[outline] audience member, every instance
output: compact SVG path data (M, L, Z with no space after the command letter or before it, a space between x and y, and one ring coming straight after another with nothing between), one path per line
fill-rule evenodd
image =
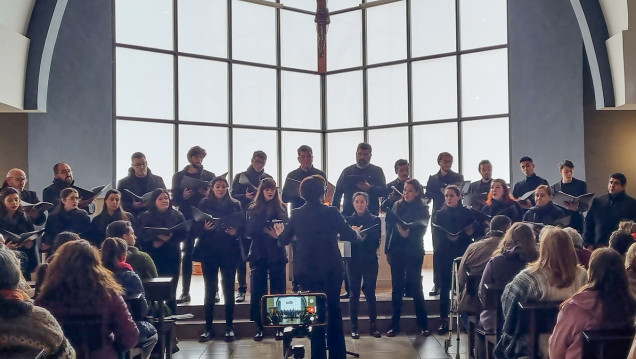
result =
M57 249L62 245L67 242L80 239L79 235L75 233L67 231L63 231L56 236L53 242L53 244L50 250L50 255L46 257L46 261L38 266L35 273L36 279L35 285L34 298L38 298L49 265L55 257Z
M633 236L636 241L636 222L629 220L631 221L622 221L619 223L618 230L622 231Z
M100 349L90 353L90 358L105 359L115 359L119 357L118 352L133 347L137 342L139 333L122 297L124 291L122 287L114 278L111 272L102 266L98 250L85 240L77 240L66 243L59 248L55 259L51 262L45 278L40 296L36 300L36 305L40 305L50 310L53 315L61 322L74 315L101 315L103 319L102 341L103 345Z
M634 239L631 235L626 233L619 230L615 230L610 236L609 243L609 247L615 250L624 258L626 253L630 246L634 243Z
M9 358L36 358L42 350L45 358L60 359L75 359L75 351L66 338L58 322L49 311L39 306L34 306L27 293L18 288L21 281L20 262L15 253L7 248L0 248L0 339L0 357Z
M126 261L139 276L143 280L147 280L158 277L157 270L153 260L148 253L142 251L136 247L136 236L131 222L122 220L118 220L109 224L106 228L106 237L114 237L121 238L127 243L127 257Z
M583 247L583 239L580 233L574 228L570 227L563 228L568 234L571 238L573 242L579 263L587 269L588 268L589 262L592 252L587 249Z
M586 280L586 272L584 268L579 266L572 241L567 233L559 228L548 226L540 234L540 254L538 260L532 263L518 274L506 287L502 296L502 310L504 321L501 337L495 348L495 357L515 358L528 354L527 341L523 339L527 334L524 326L517 324L520 319L518 303L524 303L530 301L562 301L576 293Z
M587 284L562 304L554 329L549 341L549 355L550 359L583 358L583 331L600 329L609 330L626 329L633 328L636 309L635 299L631 296L628 286L622 257L610 249L604 248L594 251L591 258Z
M158 339L156 328L150 323L142 319L148 315L148 304L146 300L144 288L140 278L126 261L127 245L123 239L115 237L108 237L102 242L101 249L102 261L105 268L111 271L118 283L122 285L127 298L139 298L141 304L133 318L139 318L134 321L139 331L139 338L136 345L143 348L142 359L148 359Z
M636 243L631 245L625 257L625 265L628 282L631 294L636 299Z

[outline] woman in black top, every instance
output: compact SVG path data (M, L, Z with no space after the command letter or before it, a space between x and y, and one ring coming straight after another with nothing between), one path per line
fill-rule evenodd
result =
M535 199L536 205L532 207L524 214L523 221L533 222L548 225L553 225L555 221L565 216L564 211L560 208L553 204L552 200L553 196L552 189L546 185L540 185L535 190Z
M493 217L497 215L504 215L510 218L512 223L522 220L522 213L519 204L511 197L509 188L503 179L494 179L491 185L491 189L488 195L488 199L485 206L483 207L481 212L489 216Z
M8 231L18 235L28 232L34 231L34 225L30 216L26 215L21 205L20 198L20 193L14 187L5 187L0 193L0 231ZM38 256L34 239L18 243L9 241L5 243L8 248L22 252L24 254L20 257L22 272L26 280L31 280L31 274L38 264Z
M251 269L251 319L257 324L254 340L259 341L263 339L263 331L260 314L260 302L262 296L268 294L267 286L268 276L270 285L269 294L281 294L286 292L286 281L285 268L287 261L287 255L284 247L278 246L277 237L274 227L276 222L285 222L288 218L286 208L280 197L274 180L270 178L262 179L253 202L250 206L247 214L246 235L252 240L248 257ZM276 331L276 340L283 340L282 329Z
M212 192L208 197L201 200L198 207L202 211L220 220L215 223L206 221L194 249L193 259L201 262L205 287L205 297L204 301L206 326L205 331L199 338L199 342L207 342L214 337L212 325L214 316L215 302L215 297L218 291L218 272L221 271L221 281L223 288L226 328L225 341L234 341L233 323L234 303L234 282L237 266L241 259L241 252L238 239L238 235L242 226L241 221L234 223L227 220L231 216L242 218L240 202L232 198L228 190L228 183L225 177L220 176L214 178L211 182Z
M185 226L171 231L170 234L160 234L151 228L170 228L185 222L184 216L178 211L172 208L169 194L167 190L162 188L154 190L148 204L148 210L140 215L138 219L138 228L139 238L146 251L154 261L159 276L169 276L173 278L173 285L174 297L176 297L176 286L179 277L181 256L180 247L180 243L187 238L188 232ZM176 301L171 301L167 304L175 314L176 312Z
M435 253L434 260L439 266L440 296L440 310L441 324L438 330L439 335L445 334L448 330L449 326L448 319L450 307L450 293L452 281L452 268L454 259L463 255L467 248L473 240L472 237L474 233L477 222L473 212L469 209L461 205L461 192L457 186L451 185L446 187L445 192L445 205L433 215L432 223L437 229L433 234L438 236L438 247Z
M391 267L392 287L392 299L393 311L391 328L387 331L387 336L392 337L398 334L400 330L400 318L405 285L409 288L412 294L421 335L426 336L430 335L428 328L427 314L423 294L421 272L424 255L423 237L426 231L426 224L429 218L428 207L423 200L424 191L421 184L415 179L410 179L405 182L402 198L393 205L393 211L403 222L411 224L406 226L388 218L386 223L388 240L384 249Z
M75 233L82 237L86 235L90 225L90 218L86 211L78 208L80 199L77 191L73 188L68 187L61 191L61 200L57 207L53 212L49 214L45 227L45 233L42 239L42 243L41 247L42 251L49 251L53 243L55 238L60 232L67 231Z
M134 227L134 218L130 213L123 210L121 206L121 193L115 189L111 189L106 192L103 206L101 213L92 219L89 231L87 235L89 242L97 247L101 247L101 244L106 237L106 227L114 221L119 220L129 221Z
M359 339L358 324L358 311L361 285L364 280L362 288L367 303L370 322L370 335L377 338L382 337L376 326L377 315L375 291L378 272L378 264L377 251L380 245L381 229L381 223L380 218L372 214L368 210L369 195L364 192L356 192L353 196L353 206L356 212L351 216L345 218L350 226L360 234L363 242L351 244L351 259L345 263L349 281L351 330L352 339Z

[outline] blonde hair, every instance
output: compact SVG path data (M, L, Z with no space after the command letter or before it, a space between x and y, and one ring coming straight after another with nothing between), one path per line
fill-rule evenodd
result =
M542 270L548 270L550 285L558 288L564 288L570 286L575 279L578 262L573 243L569 235L563 229L552 226L546 226L542 231L540 235L540 243L539 258L535 261L529 264L530 273L532 273Z
M625 256L625 267L627 271L636 271L636 243L633 243L629 248Z
M636 233L636 222L632 221L621 221L619 224L618 229L619 231L624 232L628 234Z

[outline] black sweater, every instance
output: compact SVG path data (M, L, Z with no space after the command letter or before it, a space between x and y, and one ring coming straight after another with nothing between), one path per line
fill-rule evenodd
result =
M565 216L565 212L560 208L554 205L553 202L549 202L548 204L542 207L536 206L531 207L523 216L523 220L526 221L538 223L542 223L546 225L553 225L555 221Z
M428 206L422 200L416 200L412 202L399 201L394 204L393 208L393 212L406 222L411 224L408 237L403 237L397 229L397 224L389 220L386 223L388 239L385 244L385 253L409 256L420 256L424 255L423 238L426 231L426 226L430 216Z
M65 181L54 177L52 184L43 190L43 201L52 203L56 208L61 200L61 191L66 188L70 187L74 187L75 181L68 183ZM85 208L81 209L86 210L87 214L93 214L95 211L95 203L91 203Z
M594 199L585 220L585 224L584 241L585 245L607 245L609 241L609 237L613 231L617 229L618 225L621 220L636 220L636 199L629 196L624 191L615 195L607 194Z
M0 218L0 231L8 231L18 235L28 232L34 231L34 225L29 216L22 213L16 213L12 217L6 216ZM24 253L25 257L21 259L23 267L23 272L31 273L36 268L38 261L37 247L35 242L31 248L27 249L23 247L19 248L20 252Z
M219 260L224 264L230 266L234 266L238 264L241 259L240 246L237 236L233 236L227 233L222 229L215 229L211 231L201 230L199 237L194 250L194 259L204 262L214 259ZM232 201L229 197L219 201L213 199L203 198L198 207L202 211L216 218L222 218L242 210L239 201ZM243 229L243 225L236 228L240 233Z
M86 235L87 239L92 244L100 249L102 243L106 237L106 227L114 221L124 219L109 215L108 210L102 210L102 212L98 215L93 218L89 227L89 229ZM135 220L131 213L125 212L127 216L126 220L130 221L134 229Z
M362 216L355 214L345 218L347 222L350 226L362 226L362 230L369 228L369 230L361 234L363 240L358 243L352 243L351 248L351 262L356 263L360 263L377 262L377 251L380 245L381 233L381 222L380 218L371 214L370 212L366 211Z
M282 198L283 202L287 203L291 203L292 209L300 208L306 201L300 197L299 192L299 188L300 182L305 178L316 174L322 176L326 181L326 176L324 172L312 166L306 171L302 170L300 167L293 171L288 174L283 187L282 194Z
M432 234L438 238L439 242L437 250L442 250L449 246L458 248L462 253L457 253L456 256L461 255L472 241L472 236L463 231L468 226L476 222L475 216L471 210L459 204L458 206L454 207L445 206L433 215L432 222L451 233L456 233L461 232L456 239L452 238L445 232L437 227Z
M248 211L246 227L246 235L251 241L249 256L249 261L254 265L267 265L278 264L287 262L287 256L284 247L278 245L277 239L264 232L265 229L273 225L267 221L276 219L285 222L288 217L286 211L276 205L278 200L274 199L266 203L267 207L262 210L258 211L252 208Z
M352 197L355 192L362 191L356 186L357 181L347 176L367 176L367 181L371 186L368 192L369 198L368 210L375 215L379 215L379 197L385 196L386 188L386 180L382 168L374 165L370 164L363 168L359 168L354 164L344 169L341 174L337 182L332 205L337 208L340 208L341 200L344 195L344 199L342 209L342 214L349 214L354 212L353 201Z
M249 180L254 189L258 188L262 179L267 178L273 178L269 174L265 173L264 170L260 172L256 172L251 165L250 165L246 171L236 174L232 182L232 187L231 193L232 197L240 202L242 208L247 209L252 200L247 198L245 194L248 188L251 188L246 184L240 184L239 181L241 174L245 174ZM256 193L254 190L254 196Z
M81 209L75 209L68 211L61 209L53 212L48 217L42 242L48 245L52 245L55 238L60 232L69 231L77 234L81 237L85 237L88 231L90 224L90 218L87 213L87 212Z
M430 176L427 182L426 189L425 197L429 200L433 200L433 213L442 208L445 202L444 195L441 190L445 188L449 185L464 181L463 175L450 171L446 174L442 176L441 170L435 174Z
M489 216L504 215L508 217L513 222L521 221L522 218L521 209L518 203L511 200L510 202L506 204L502 201L492 199L492 204L484 206L481 212Z
M549 185L547 181L540 177L535 174L530 175L532 176L526 177L520 181L515 184L512 193L513 197L518 198L528 192L536 189L540 185ZM531 196L527 199L534 205L535 204L534 197L535 196Z
M127 193L124 189L128 190L139 196L141 196L158 188L166 188L163 178L153 174L149 168L147 175L142 178L136 176L132 167L128 171L128 176L121 179L118 183L117 188L122 194L122 208L126 211L131 213L136 217L147 209L145 208L135 208L133 205L133 197Z
M172 179L172 199L173 205L178 206L179 210L187 220L192 218L192 212L190 206L197 206L204 196L204 195L197 191L195 191L189 199L183 199L183 192L184 188L181 186L181 182L184 176L195 178L204 181L211 181L216 177L215 174L204 169L195 173L189 173L187 170L189 165L183 168L183 170L176 173Z

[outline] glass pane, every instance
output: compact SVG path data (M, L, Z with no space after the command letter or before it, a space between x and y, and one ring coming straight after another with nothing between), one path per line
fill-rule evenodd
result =
M314 22L314 16L290 11L282 11L281 12L281 65L285 67L298 68L317 71L317 50L316 45L317 38L316 31L316 26Z
M453 118L457 118L457 71L456 56L413 62L412 71L413 121L423 121Z
M321 125L320 114L321 116L320 99L320 76L286 71L282 71L281 79L282 81L282 126L294 128L321 129Z
M289 131L282 131L282 169L283 181L287 174L299 167L299 163L297 159L297 149L302 145L307 145L312 148L313 156L313 164L315 168L322 169L322 138L320 133L312 133Z
M344 168L345 168L356 163L356 153L357 145L361 142L363 142L363 131L350 131L348 132L331 133L327 134L327 173L328 181L335 185Z
M413 176L417 179L425 186L429 176L439 172L439 167L437 160L438 154L442 152L449 152L454 156L453 171L458 171L458 124L454 122L452 123L446 123L416 126L413 127L413 149L414 153Z
M394 167L395 162L399 159L404 159L409 160L408 135L408 126L374 130L369 130L368 134L369 142L372 146L373 150L372 163L383 168L387 184L396 178Z
M179 125L179 144L178 161L180 170L189 164L187 160L187 153L190 148L194 146L200 146L206 150L207 155L203 163L205 169L219 175L229 171L228 156L228 129L223 127L200 126L192 125Z
M474 53L461 56L462 80L462 117L475 116L493 114L502 114L508 112L508 68L507 49L500 49L491 51Z
M277 180L277 185L279 181L278 176L277 137L276 131L264 130L242 129L233 129L233 175L246 170L250 165L253 152L257 150L263 150L267 155L267 162L265 168L265 172L269 174Z
M370 64L405 59L407 55L406 36L406 1L398 2L369 8L367 11L367 63Z
M236 0L232 0L232 58L247 61L270 64L276 64L276 51L275 10L274 8Z
M174 119L173 64L173 57L169 55L121 48L116 48L116 65L116 103L118 116L140 117L162 119Z
M363 123L362 71L356 71L327 76L327 129L358 127L362 127Z
M227 57L227 0L178 0L178 41L179 51L218 57Z
M362 19L360 11L353 11L329 17L331 19L327 36L327 66L328 70L332 70L360 66L362 65Z
M228 107L227 64L220 62L205 60L183 57L179 57L179 120L184 121L192 121L222 123L228 123Z
M478 171L478 165L481 160L488 159L492 163L493 169L493 178L503 178L508 184L510 175L509 144L509 121L507 117L493 119L470 121L462 122L462 172L466 180L476 181L482 178Z
M408 101L407 78L407 67L405 63L400 65L387 66L369 69L367 74L368 78L368 123L370 126L396 123L404 123L408 121Z
M329 11L334 11L351 8L356 7L360 6L358 5L363 1L359 0L339 0L335 1L331 0L328 4Z
M264 126L276 126L276 74L275 70L251 66L233 65L233 123Z
M280 1L283 5L287 7L311 11L315 12L317 7L316 2L316 0L282 0L284 1Z
M456 51L456 24L455 1L411 1L411 49L412 57L424 56L429 55Z
M120 43L172 50L173 46L173 9L172 0L141 0L129 1L117 0L116 5L116 41Z
M118 180L128 175L128 170L131 166L130 156L135 152L141 152L145 154L149 167L154 174L160 176L164 179L166 186L170 187L172 177L175 172L174 167L174 125L170 124L117 120L116 123L116 161L117 163L116 174Z
M467 0L460 0L460 7L461 45L462 50L467 49L496 45L507 44L507 0L485 0L481 1Z

